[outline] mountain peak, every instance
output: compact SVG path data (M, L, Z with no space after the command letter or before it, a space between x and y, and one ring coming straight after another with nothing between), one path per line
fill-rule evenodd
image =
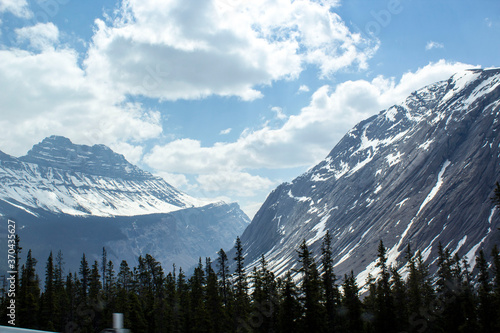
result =
M335 270L341 275L354 271L361 286L369 274L375 274L377 247L381 239L388 248L389 265L404 261L404 248L410 244L413 250L420 250L425 260L436 257L440 242L455 255L464 256L474 268L476 252L481 248L489 249L500 238L493 231L499 226L500 220L494 218L496 210L489 199L493 194L493 184L500 174L500 69L461 71L448 80L437 82L415 91L403 101L359 123L344 136L324 160L290 183L283 184L271 193L241 237L242 244L247 251L248 270L256 266L264 252L270 267L278 277L298 265L296 250L304 239L313 252L320 253L322 239L328 229L332 238L332 254ZM434 262L427 262L435 273Z
M26 156L15 158L0 152L0 202L5 201L8 205L25 210L28 214L36 215L35 211L46 211L58 214L62 213L77 216L132 216L148 214L167 213L187 208L200 207L213 203L213 201L194 198L176 189L161 178L144 171L128 162L123 155L115 153L105 145L80 145L72 143L70 139L60 136L50 136L33 146ZM2 214L2 208L0 204L0 217Z
M44 166L73 171L108 177L118 177L124 179L148 178L153 176L128 162L123 155L114 152L108 147L102 144L90 146L74 144L66 137L54 135L46 138L36 145L24 156L20 158L23 162L34 163Z

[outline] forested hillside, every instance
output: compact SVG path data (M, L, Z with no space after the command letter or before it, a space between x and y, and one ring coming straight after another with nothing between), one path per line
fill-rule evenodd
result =
M209 258L201 260L190 277L180 268L173 267L168 274L158 261L150 255L139 258L138 267L130 267L125 260L118 265L108 260L104 248L101 262L88 262L83 253L78 272L64 273L64 257L60 251L56 256L51 252L46 262L38 262L27 249L25 263L21 268L15 298L17 313L16 326L62 332L98 332L111 326L112 312L124 313L126 327L133 332L390 332L498 332L500 328L500 255L497 247L493 248L489 263L483 250L478 253L476 270L472 272L466 259L451 254L450 249L440 246L437 259L438 272L436 277L431 277L420 252L413 253L409 246L406 252L407 262L400 267L389 267L387 263L387 251L381 240L377 255L378 276L369 276L362 291L353 273L340 277L335 276L332 257L331 237L328 232L323 239L321 253L312 253L304 241L296 251L301 269L287 272L284 278L278 278L268 269L265 257L252 272L245 272L243 250L240 239L236 240L236 257L228 258L222 249L214 262ZM7 307L11 299L4 288L2 295L2 325L8 325ZM25 252L17 237L18 257ZM231 261L235 261L236 271L230 272L228 266Z

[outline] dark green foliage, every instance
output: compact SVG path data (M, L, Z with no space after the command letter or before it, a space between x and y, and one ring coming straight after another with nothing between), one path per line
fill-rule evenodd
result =
M357 333L362 332L363 328L361 316L362 314L362 305L359 299L359 289L353 271L349 275L345 275L343 285L342 283L343 291L343 295L341 299L341 306L338 312L339 314L339 322L343 332Z
M381 240L378 249L378 260L376 266L381 270L379 279L377 282L376 291L375 324L376 328L378 332L394 332L395 328L394 321L395 317L393 299L390 286L390 273L387 264L386 249Z
M255 267L252 277L253 283L253 288L251 309L249 325L253 327L253 332L272 332L276 331L277 324L278 286L274 274L269 270L264 256L262 255L259 268Z
M41 296L40 317L40 327L45 330L54 330L54 315L56 311L56 304L55 275L52 251L47 260L46 268L45 289Z
M305 331L312 332L324 332L326 328L325 317L325 310L323 304L323 296L320 278L316 263L304 240L300 246L298 253L299 261L301 265L299 272L302 276L302 283L301 288L302 298L302 305L304 309L303 326Z
M220 282L220 286L222 295L222 299L224 307L228 308L228 302L230 290L229 281L229 276L230 276L228 264L228 258L226 254L222 248L219 253L219 257L217 260L218 270L217 274Z
M479 272L478 279L479 286L478 293L478 297L479 303L478 310L479 332L493 332L493 323L492 319L494 314L493 309L493 300L492 298L490 282L488 270L488 265L484 255L484 253L481 249L477 258L477 264Z
M429 275L429 270L419 251L415 254L407 247L405 268L389 267L386 249L381 241L378 249L377 274L369 276L361 291L353 271L344 277L340 291L334 275L330 233L326 233L317 261L304 240L298 249L299 269L286 272L278 279L269 268L264 256L249 276L245 271L243 249L239 237L236 242L235 272L230 274L227 255L221 250L214 270L212 261L208 257L204 262L200 259L192 274L187 277L182 269L172 271L165 275L161 264L149 254L139 257L137 266L132 268L123 260L115 274L113 262L107 260L105 249L100 263L96 261L90 266L84 253L77 274L70 272L65 275L63 257L60 251L55 259L51 252L45 266L44 289L40 290L36 267L37 261L29 250L22 268L17 302L18 326L62 332L99 332L111 326L111 314L117 312L124 314L124 326L135 332L174 333L265 332L296 332L300 333L323 332L367 333L376 332L498 332L500 327L500 256L497 246L492 250L490 264L482 250L477 255L474 276L467 261L440 245L438 251L437 266L436 281L432 284ZM5 309L8 300L4 292L0 305Z
M326 323L329 332L335 331L336 326L339 326L336 316L337 309L340 302L340 295L336 281L333 265L334 265L331 247L331 236L328 230L322 244L322 253L321 257L322 271L322 280L325 299Z
M219 286L219 283L217 279L217 275L212 267L212 263L209 257L206 260L206 277L205 298L204 302L206 307L208 321L207 324L207 332L212 333L222 332L228 329L222 324L228 321L228 317L223 308L223 301Z
M243 250L240 238L237 237L235 245L236 254L234 258L236 266L234 274L234 296L233 317L235 320L235 324L238 330L243 332L250 331L248 322L249 318L248 317L250 310L250 300L248 294L248 284L247 277L245 272Z
M399 272L395 267L391 267L390 271L392 275L391 282L391 298L392 296L391 305L392 306L391 310L393 317L392 321L395 332L402 332L407 330L408 326L408 318L409 314L407 290L404 282Z
M81 287L79 290L80 290L80 302L85 303L87 299L90 270L88 263L86 259L85 254L83 254L80 264L80 268L79 271Z
M302 308L298 299L299 295L299 292L291 276L291 272L287 272L284 280L282 281L280 291L280 298L278 314L278 322L277 324L279 332L299 332L299 322L302 312Z
M38 314L40 303L40 296L39 279L36 273L35 268L37 261L36 259L32 257L32 253L30 249L27 254L26 262L21 269L21 276L20 287L18 295L18 309L17 311L19 320L18 321L20 327L39 327L39 318Z
M492 258L493 280L493 287L492 285L493 293L492 297L493 299L493 306L494 312L493 317L496 318L494 326L494 330L497 332L500 332L500 254L497 246L495 245L493 249L491 254Z

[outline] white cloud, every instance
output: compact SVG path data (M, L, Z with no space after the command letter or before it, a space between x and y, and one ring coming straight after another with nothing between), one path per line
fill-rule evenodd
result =
M225 135L230 133L232 130L232 128L226 128L228 129L221 130L219 134L221 135Z
M52 23L39 23L34 26L20 28L15 30L18 40L22 41L26 40L29 41L31 47L38 50L44 50L49 48L53 48L59 39L59 31L57 27Z
M160 172L156 174L156 175L163 178L165 181L176 188L182 188L184 189L192 187L187 177L183 174L173 173L164 172Z
M210 95L237 96L247 101L262 97L262 93L253 87L278 80L297 78L307 63L319 66L322 76L328 76L341 69L351 66L365 68L374 48L358 34L351 33L340 17L329 9L337 2L327 1L317 2L310 0L259 0L251 1L229 0L202 0L186 2L145 0L131 0L123 2L120 16L111 22L97 21L97 27L85 66L89 74L98 77L103 81L116 83L117 90L126 93L170 100L203 98Z
M123 97L102 83L88 77L78 64L78 55L74 50L64 49L45 48L38 54L18 49L0 49L0 99L2 103L2 116L0 120L0 147L4 152L17 156L23 154L35 143L50 135L63 135L71 138L73 142L83 144L93 144L102 143L114 147L132 161L137 161L141 152L136 143L159 135L162 131L159 112L143 110L139 104L123 104Z
M197 177L197 181L203 190L209 192L222 192L228 195L232 195L246 197L254 196L256 191L268 188L275 183L264 177L252 175L245 172L234 172L226 172L214 174L202 174Z
M276 118L282 120L287 118L286 114L284 113L282 108L280 107L274 106L276 107L272 107L271 110L272 111L276 113Z
M299 93L305 92L309 92L310 90L308 86L306 85L301 85L298 90Z
M217 143L209 147L203 147L200 141L189 139L179 139L162 146L158 145L143 159L145 163L157 170L198 175L197 181L202 189L213 191L217 189L242 193L257 191L257 186L268 186L267 182L252 178L252 170L267 169L278 169L313 165L326 156L340 138L356 123L390 106L401 102L412 92L428 84L449 78L452 74L472 66L460 63L449 63L444 60L428 65L415 71L404 74L399 80L379 76L370 81L362 80L344 82L334 87L326 85L314 92L309 105L301 110L300 114L290 116L281 128L273 129L266 126L253 132L245 131L235 142L225 143ZM242 177L242 172L249 175Z
M6 12L10 12L14 15L18 17L25 18L29 18L33 15L29 8L28 4L26 0L0 0L0 13Z
M440 49L444 48L444 44L442 43L437 42L433 41L429 41L426 45L425 49L428 50L436 49Z

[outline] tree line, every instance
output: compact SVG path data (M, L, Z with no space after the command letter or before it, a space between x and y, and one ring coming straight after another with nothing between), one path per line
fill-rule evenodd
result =
M124 325L134 333L147 332L382 332L500 332L500 258L498 247L493 247L489 263L481 250L476 258L476 268L473 274L465 256L461 258L440 244L438 249L437 272L433 279L420 251L413 253L409 245L406 251L406 263L403 267L388 266L387 250L381 240L378 248L376 277L370 275L361 290L352 271L340 279L335 275L331 246L331 235L327 232L323 240L320 253L315 257L304 240L297 250L299 268L277 278L269 268L264 255L253 270L246 272L241 241L237 237L235 258L229 258L221 248L215 263L209 258L199 262L190 277L180 268L166 273L159 262L149 254L139 257L137 267L132 267L124 260L116 269L103 247L102 260L89 262L83 253L78 272L70 272L64 276L64 260L61 251L54 257L51 252L46 261L43 288L36 268L38 263L29 249L24 265L20 268L16 297L17 319L16 326L28 328L62 332L98 332L111 326L112 312L124 313ZM2 325L7 325L7 308L9 300L4 289L1 298ZM17 236L18 259L22 250ZM234 273L228 269L232 260L235 267Z

